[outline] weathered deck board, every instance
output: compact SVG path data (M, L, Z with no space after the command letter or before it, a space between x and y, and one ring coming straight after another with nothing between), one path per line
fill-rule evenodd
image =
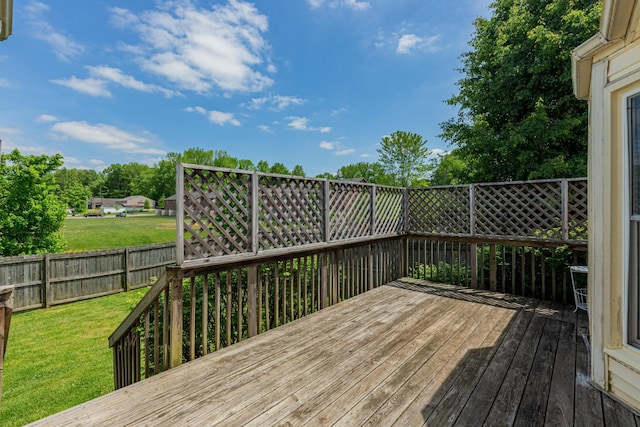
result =
M581 335L586 329L586 315L540 301L509 296L403 279L346 301L92 401L39 421L33 425L326 425L334 423L338 425L595 425L638 424L638 417L587 383L588 352Z

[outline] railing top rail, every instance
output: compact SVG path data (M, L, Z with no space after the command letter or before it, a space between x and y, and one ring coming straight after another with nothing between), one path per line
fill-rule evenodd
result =
M167 287L167 274L166 271L161 274L157 281L125 319L109 337L109 346L111 347L122 338L137 321L141 315L160 294Z

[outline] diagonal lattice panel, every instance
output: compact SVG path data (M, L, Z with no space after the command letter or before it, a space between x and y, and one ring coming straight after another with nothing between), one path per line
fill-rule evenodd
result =
M588 237L588 218L587 215L588 209L587 201L588 203L587 180L569 180L568 185L568 231L570 240L586 240Z
M182 202L184 221L183 227L184 237L184 253L185 259L199 259L208 257L243 253L249 252L249 216L250 174L184 168L184 194Z
M330 212L329 235L329 241L334 241L367 236L371 235L371 186L349 182L337 181L330 181L330 188L329 206Z
M509 236L532 237L547 239L562 239L562 211L561 182L528 183L524 184L476 185L475 228L477 235L494 236Z
M450 187L439 187L415 189L409 189L409 231L419 233L450 234L470 234L470 215L469 186L452 186Z
M321 242L323 238L322 233L322 214L323 183L317 180L271 176L259 176L259 220L258 237L260 250L288 247Z
M375 210L375 235L382 235L392 233L398 233L403 231L403 202L404 192L402 188L384 187L379 187L376 189Z

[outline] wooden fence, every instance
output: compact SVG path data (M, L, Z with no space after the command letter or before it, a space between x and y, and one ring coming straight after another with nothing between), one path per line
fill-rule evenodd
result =
M47 307L53 305L101 296L137 288L151 284L154 277L159 277L168 265L175 264L175 243L158 244L129 247L116 249L69 253L35 255L0 258L0 285L11 285L15 287L14 295L15 301L14 312Z

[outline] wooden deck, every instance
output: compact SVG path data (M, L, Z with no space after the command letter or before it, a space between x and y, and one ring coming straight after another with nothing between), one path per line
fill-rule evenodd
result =
M39 421L33 425L256 425L434 425L517 425L640 426L640 418L588 383L588 352L582 336L588 330L585 314L539 301L427 283L404 278L296 321L79 406Z

